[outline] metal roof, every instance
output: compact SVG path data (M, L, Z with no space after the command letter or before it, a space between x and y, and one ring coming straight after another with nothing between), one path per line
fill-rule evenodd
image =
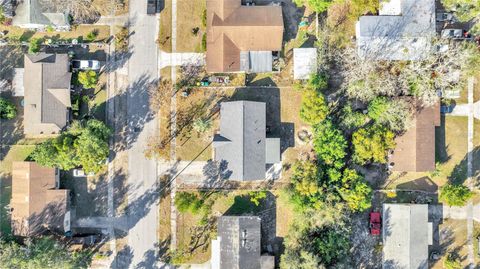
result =
M317 48L294 48L293 52L294 54L294 79L309 79L311 74L315 73L317 69Z
M432 242L432 227L428 220L428 204L383 204L383 215L382 219L383 223L382 231L383 237L383 269L395 269L399 268L410 269L424 269L428 268L428 247Z
M380 60L420 60L424 58L426 54L430 52L431 42L431 38L435 36L435 0L391 0L385 6L385 10L380 9L380 16L361 16L356 26L356 33L358 54L362 57ZM401 10L400 14L390 15L399 9Z

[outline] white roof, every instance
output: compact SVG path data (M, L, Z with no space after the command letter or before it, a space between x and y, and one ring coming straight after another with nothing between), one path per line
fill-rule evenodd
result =
M294 51L294 79L308 79L312 73L315 73L317 68L317 48L294 48L293 53Z
M369 58L379 60L423 60L431 51L431 40L435 35L435 0L391 0L388 2L381 2L380 16L361 16L356 26L357 47L359 56L365 58Z
M428 245L432 243L432 227L428 220L428 205L424 204L384 204L383 207L382 225L383 243L383 269L403 268L408 269L428 268Z

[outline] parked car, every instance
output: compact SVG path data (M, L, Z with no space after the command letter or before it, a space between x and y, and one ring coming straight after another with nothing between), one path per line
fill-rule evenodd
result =
M381 217L380 212L370 212L370 222L369 220L370 226L370 234L373 235L380 235L381 233Z
M100 62L96 60L72 60L72 69L75 70L92 70L96 71L100 70Z
M152 15L156 14L157 10L157 0L147 0L147 15Z
M442 38L461 39L465 39L470 38L470 34L464 30L462 29L444 29L443 31L442 29L441 36Z
M73 176L75 177L79 177L94 176L94 174L95 173L91 172L87 174L89 175L85 174L84 170L80 169L73 169Z
M455 22L455 18L451 12L437 12L436 15L436 21L439 22Z
M447 114L452 112L453 110L453 106L451 105L441 105L440 110L441 113L443 114Z

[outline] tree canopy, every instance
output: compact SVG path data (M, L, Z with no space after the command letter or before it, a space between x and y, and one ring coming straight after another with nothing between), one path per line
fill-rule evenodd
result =
M88 70L90 71L80 71L78 74L78 82L86 89L95 88L97 84L98 81L98 77L96 72L92 70Z
M329 166L333 166L339 168L343 167L343 158L345 157L346 153L347 142L344 137L340 130L336 128L330 120L325 120L315 126L314 135L314 149L320 161L324 163Z
M15 105L11 102L1 97L0 98L0 118L5 119L11 119L15 118L17 112L16 109Z
M453 184L447 183L447 184L441 187L440 192L439 199L447 204L451 206L464 206L469 199L473 196L473 194L469 189L469 188L463 185Z
M31 158L42 165L50 167L57 167L61 169L66 170L81 166L87 172L98 172L103 166L104 161L107 159L109 153L108 140L111 134L111 130L102 122L94 119L90 119L86 123L74 122L68 131L62 133L59 137L50 139L36 146L35 150L31 153Z
M302 99L302 103L300 111L300 116L302 120L306 123L313 125L319 123L325 119L329 111L328 106L323 95L316 90L308 89L304 93Z
M353 133L352 138L352 142L354 150L353 159L356 163L362 165L366 164L370 162L383 163L387 163L387 158L388 150L395 148L394 133L386 128L382 126L376 125L370 125L370 126L362 128Z
M372 119L377 123L385 126L389 129L393 131L401 131L407 129L408 123L410 120L410 111L409 104L405 100L401 99L390 100L385 97L381 96L371 101L368 106L368 116Z
M316 12L321 13L327 10L330 5L332 4L332 0L293 0L294 3L298 6L306 6Z

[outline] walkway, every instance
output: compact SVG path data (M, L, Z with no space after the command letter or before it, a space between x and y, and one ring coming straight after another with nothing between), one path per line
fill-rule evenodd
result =
M473 146L474 124L474 105L473 100L474 82L474 78L470 77L468 80L468 104L469 108L468 113L468 144L467 148L468 152L467 157L467 182L469 186L472 191L476 184L473 181L472 158ZM473 269L475 265L474 260L473 235L473 205L471 200L467 206L467 238L468 256L469 268Z
M93 24L96 25L109 25L107 26L114 25L118 25L122 26L127 25L129 18L127 15L123 15L119 16L101 16L99 20Z
M169 53L162 51L160 51L159 63L159 69L170 66L179 66L186 65L201 66L205 65L205 55L202 53Z
M450 116L469 116L471 112L471 109L470 104L459 104L454 107L452 112L445 115ZM473 117L480 120L480 101L477 101L477 102L473 104Z

